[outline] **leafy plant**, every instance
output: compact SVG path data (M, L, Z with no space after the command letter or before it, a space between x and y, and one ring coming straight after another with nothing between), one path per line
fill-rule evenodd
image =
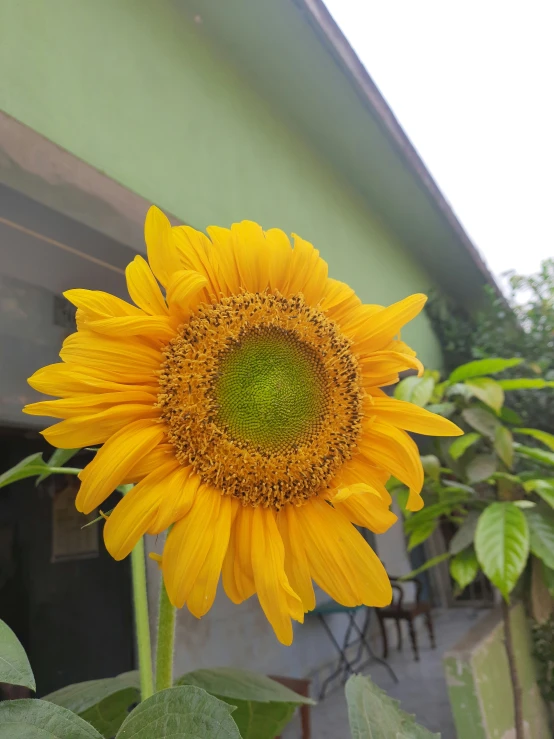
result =
M542 264L538 273L526 276L509 273L507 302L490 288L485 289L482 309L472 317L437 296L432 297L427 306L427 311L442 346L447 370L451 371L460 364L470 360L499 356L510 356L524 359L525 363L516 370L518 375L533 382L537 380L536 388L540 387L540 383L554 378L554 259L547 259ZM511 396L511 407L519 414L525 425L533 423L546 431L554 429L554 405L544 393L534 394L524 393L521 385ZM514 376L514 371L508 369L507 378Z
M420 378L410 377L402 381L395 390L396 398L402 398L406 392L417 393L420 382L424 388L427 407L448 416L465 431L464 435L452 440L435 439L433 453L422 458L425 474L423 493L426 505L422 510L404 517L409 549L423 542L445 521L455 529L447 554L432 560L418 570L420 572L446 559L450 559L450 574L461 592L482 572L508 603L531 557L542 560L545 579L551 581L554 565L554 435L539 429L522 427L519 415L504 405L506 392L524 388L536 390L537 383L526 378L496 379L491 376L522 367L521 358L488 358L470 362L455 368L443 382L437 382L435 372ZM518 680L514 665L510 639L506 639L516 696ZM552 403L553 380L543 380L539 382ZM514 440L523 437L532 439L547 448L531 447ZM518 715L516 739L523 739L521 721ZM406 490L398 485L399 501L405 498ZM505 626L508 635L508 620L506 615ZM516 699L516 711L522 708Z

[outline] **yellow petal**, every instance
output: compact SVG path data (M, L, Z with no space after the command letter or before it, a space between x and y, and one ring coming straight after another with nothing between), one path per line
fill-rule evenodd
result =
M390 477L390 473L373 465L369 461L362 453L358 452L353 455L351 459L344 464L332 482L332 487L336 488L351 487L357 484L366 484L379 493L380 496L389 506L392 501L390 494L386 488L385 485Z
M188 315L191 309L197 305L200 292L207 286L208 282L206 276L198 272L190 270L179 270L171 275L168 286L167 297L170 313L184 317Z
M372 410L379 420L397 427L414 433L438 436L457 436L464 434L462 430L449 420L411 403L387 397L387 398L373 398Z
M290 278L287 293L291 295L302 292L307 303L313 306L317 305L324 296L327 284L328 264L319 256L319 251L314 248L312 244L293 234L294 242L290 270Z
M423 365L416 357L390 351L380 351L367 355L359 360L360 371L364 379L371 381L372 379L390 375L398 375L398 373L410 369L414 369L418 371L418 375L421 375L423 371ZM381 384L379 381L374 384Z
M285 294L287 290L289 278L292 255L292 249L289 239L285 233L279 229L270 229L264 233L268 249L268 279L270 289Z
M118 338L118 337L141 336L158 340L167 344L175 335L175 329L169 319L163 316L158 316L146 315L141 316L117 317L91 321L87 321L86 327L91 330L109 336Z
M234 576L237 588L240 595L241 601L253 595L256 589L255 587L251 553L253 545L252 537L254 509L249 505L240 507L236 517L235 527L236 556L234 566Z
M274 511L260 506L254 509L252 524L252 565L256 589L261 607L281 643L288 645L292 644L293 634L291 617L302 622L304 613L301 600L291 587L284 570L284 546L276 523Z
M103 443L114 434L130 423L145 420L151 425L159 416L159 410L153 406L129 403L111 407L105 410L89 415L81 415L66 419L40 432L52 446L59 448L78 448Z
M269 285L269 258L264 233L259 225L250 221L244 221L232 225L231 230L234 241L235 257L242 287L251 292L263 292Z
M415 294L390 306L370 315L365 323L352 333L344 331L355 340L354 349L356 353L362 354L377 351L385 348L393 339L404 325L420 313L427 299L425 295Z
M179 494L179 490L174 488L180 483L175 478L175 473L178 468L178 462L172 461L164 465L151 473L140 482L119 501L107 520L103 530L105 544L108 551L114 559L120 560L126 557L149 528L158 511L161 501L168 497L172 498Z
M212 250L213 255L218 264L218 278L219 288L223 295L232 295L240 292L240 277L235 258L235 254L231 230L216 226L210 226L206 229L211 239L213 245Z
M164 287L168 285L171 274L182 268L178 251L174 243L171 224L163 212L153 205L148 211L145 222L145 239L149 264L156 278Z
M213 253L213 246L209 239L202 233L188 226L180 226L172 229L172 236L179 255L182 269L194 271L206 277L207 281L207 288L198 296L205 302L210 295L218 299L221 293L220 281L218 277L220 270L217 259Z
M366 483L355 483L345 487L339 488L332 498L333 505L337 503L342 502L353 496L365 495L366 494L380 497L379 491Z
M381 562L361 535L342 513L320 499L313 499L308 504L298 507L297 512L299 524L304 536L304 543L313 579L336 601L346 606L364 605L381 607L391 603L392 592L388 576Z
M357 296L352 288L346 284L328 277L326 284L323 297L320 303L320 309L328 314L329 318L337 322L342 326L343 322L347 322L354 311L361 305L361 301Z
M210 486L203 486L198 490L194 504L188 514L178 521L170 531L164 548L163 559L163 575L169 598L172 604L179 608L183 607L189 596L212 545L222 497L220 492Z
M242 591L238 587L235 576L236 548L236 527L235 522L238 517L241 506L237 499L230 496L233 508L233 522L231 526L228 548L222 566L222 580L224 589L227 596L233 603L238 604L244 601L246 597L249 597L254 593L255 589L252 581L252 590L245 598Z
M76 508L83 513L89 513L100 504L111 494L141 457L147 454L152 450L163 440L164 434L163 426L150 420L138 420L127 425L112 436L96 454L94 459L79 475L81 486L76 499Z
M385 533L397 520L397 516L389 509L389 504L378 495L373 494L354 494L337 502L337 497L332 499L333 506L344 513L351 522L357 525L368 529L377 534Z
M83 312L88 320L97 320L103 318L130 316L139 316L143 315L142 311L138 308L115 296L105 292L101 291L81 289L74 289L63 292L65 298Z
M360 442L359 449L371 462L387 470L392 475L416 492L420 492L423 484L424 474L420 459L419 451L415 443L405 432L387 424L376 421L371 425L371 431L366 432Z
M224 558L228 547L232 519L233 507L230 496L222 495L219 513L214 525L214 533L212 545L196 579L187 600L187 606L193 615L199 618L206 614L210 609L214 601Z
M283 507L279 513L277 519L285 550L285 570L291 586L301 599L305 613L312 610L316 603L307 556L304 548L302 531L299 527L296 515L296 507L290 504Z
M418 511L424 506L424 502L419 492L414 490L410 490L408 500L406 506L407 510L414 512Z
M126 268L126 277L128 292L134 302L138 306L146 313L150 315L165 315L169 312L158 283L155 278L150 267L146 261L142 256L137 255L131 263Z
M29 385L39 392L49 395L64 397L72 397L84 394L103 393L110 391L123 392L131 390L156 394L158 390L158 379L154 374L149 384L136 385L132 384L126 384L123 377L121 382L116 382L110 379L100 368L90 368L74 364L57 363L43 367L33 374L28 380Z
M201 484L201 480L199 476L193 472L192 467L180 467L174 474L172 481L172 494L164 495L160 502L158 513L148 529L148 533L154 535L161 533L167 529L175 522L187 514L190 510L193 504L198 490Z
M161 352L136 338L129 337L124 341L86 331L80 331L71 335L64 341L60 356L64 361L98 369L108 378L116 381L141 384L146 381L151 381L160 367L162 360Z
M30 415L49 416L62 419L98 413L108 408L118 406L125 403L132 403L144 405L155 405L157 398L155 394L138 391L131 390L122 392L100 393L49 401L43 401L27 405L23 408L23 412Z
M169 444L159 444L156 448L140 459L136 463L129 471L126 476L122 481L122 484L129 484L136 483L144 477L168 462L175 460L174 447Z

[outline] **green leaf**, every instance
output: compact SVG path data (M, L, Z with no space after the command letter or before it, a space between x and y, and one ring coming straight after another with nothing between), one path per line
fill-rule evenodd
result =
M535 492L552 508L554 508L554 484L542 479L532 479L525 482L523 486L527 492Z
M422 407L428 403L433 393L435 385L435 381L432 376L427 376L421 377L411 376L401 381L396 387L394 393L395 398L413 403Z
M532 508L536 506L535 502L524 499L519 499L521 500L517 500L513 501L513 504L517 507L521 509L525 509Z
M450 573L462 592L475 578L479 570L479 565L474 548L470 547L458 553L450 562Z
M482 438L481 434L474 432L470 432L456 439L449 447L449 455L455 460L459 459L467 449Z
M403 581L412 579L412 578L450 558L451 554L448 552L436 556L428 560L422 565L416 569L407 574L397 578L399 581Z
M525 516L528 524L530 536L530 546L531 552L545 563L547 567L554 569L554 510L544 507L537 507L525 510Z
M101 735L107 739L114 737L131 710L140 700L140 692L134 688L128 688L117 692L105 698L87 710L79 714L81 718L90 724L99 731Z
M514 451L513 444L513 438L509 429L501 425L496 428L494 446L496 452L500 458L509 469L511 469L513 464Z
M463 523L454 535L450 543L449 548L450 554L454 555L458 554L468 547L473 544L477 523L481 514L476 511L470 511Z
M446 479L442 481L443 486L448 488L450 492L467 493L472 496L476 496L476 492L474 488L468 485L462 483L456 480L448 480ZM467 499L467 494L464 498Z
M497 412L502 408L504 401L504 392L501 386L495 380L485 377L466 381L465 385L471 389L473 395Z
M412 375L402 380L395 386L394 393L394 398L401 400L410 401L413 390L416 385L420 382L421 378L417 377L416 375Z
M5 622L0 619L0 682L15 685L23 686L35 691L36 687L33 673L24 649L15 634Z
M12 468L0 475L0 488L26 478L39 475L45 472L48 474L48 465L43 461L41 453L36 453L25 458Z
M438 458L434 455L425 455L420 457L425 474L433 480L438 481L440 474L440 462Z
M433 533L437 527L438 523L438 519L430 519L422 520L418 527L413 529L408 542L408 551L410 551L420 544L427 540Z
M91 726L75 714L67 709L43 700L31 699L22 700L6 701L0 703L0 739L102 739L101 735Z
M140 679L137 671L132 671L115 677L88 681L67 686L44 697L44 699L73 711L94 726L104 736L113 737L127 716L132 705L140 700Z
M197 687L186 685L167 689L157 693L138 705L128 716L117 733L116 739L188 739L213 738L222 739L241 739L239 731L231 715L233 707Z
M391 698L371 681L369 677L358 675L353 675L347 681L345 691L348 708L348 715L352 739L440 739L440 734L433 734L423 727L415 722L415 717L406 713L400 708L400 704Z
M289 721L297 706L301 704L314 704L311 699L298 694L277 682L263 675L236 668L215 668L197 670L184 675L177 681L177 685L192 685L203 689L237 709L233 714L233 718L239 729L243 739L270 739L279 734Z
M513 410L505 406L504 405L499 414L499 417L503 422L515 425L521 424L522 422L521 416Z
M489 412L483 408L474 407L466 409L462 412L462 416L469 425L484 436L494 439L497 426L499 425L499 421Z
M497 373L520 364L524 360L516 358L509 359L497 358L486 359L473 361L460 366L453 371L447 380L451 384L461 382L468 379Z
M499 384L505 391L527 389L541 389L554 387L554 381L550 381L542 379L520 378L516 378L512 379L498 380Z
M546 465L554 466L554 453L545 451L543 450L525 446L518 443L514 443L514 449L520 454Z
M487 479L497 470L497 461L495 455L483 455L475 456L467 466L465 472L470 483L476 483Z
M425 376L420 378L420 382L413 389L410 402L421 407L425 407L430 400L435 386L435 380L430 376Z
M444 417L449 418L455 412L456 408L455 403L449 402L442 403L436 403L427 405L426 409L430 412L440 415Z
M526 511L527 516L511 502L494 502L483 511L478 521L475 536L475 549L479 563L485 574L498 589L506 599L514 587L526 564L529 552L529 529L526 517L533 511Z
M50 468L58 468L62 466L80 451L80 447L76 449L56 449L46 464ZM36 482L37 485L49 476L49 472L45 472L39 476Z
M541 430L529 428L517 428L513 429L514 433L527 435L532 437L540 441L553 451L554 451L554 435Z

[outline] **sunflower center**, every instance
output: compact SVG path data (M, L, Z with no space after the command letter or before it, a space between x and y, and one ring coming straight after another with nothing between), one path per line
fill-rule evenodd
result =
M218 407L216 422L227 428L230 435L238 441L246 442L267 451L283 450L316 432L325 410L325 370L316 352L309 346L298 340L294 333L272 326L257 326L233 343L222 355L219 367L219 376L214 384L213 395Z
M351 455L360 434L363 394L356 360L350 351L350 343L321 311L307 306L301 295L285 298L281 295L244 293L220 300L217 304L201 306L166 349L160 375L159 407L168 430L168 438L181 464L192 466L204 482L242 500L244 504L270 506L277 509L287 502L301 504L324 489L340 467Z

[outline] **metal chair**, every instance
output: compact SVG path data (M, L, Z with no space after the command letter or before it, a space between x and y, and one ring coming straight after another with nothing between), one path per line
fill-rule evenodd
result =
M388 642L386 626L386 620L395 620L398 637L398 650L402 650L402 636L401 621L407 621L415 661L419 661L419 653L416 632L414 626L414 619L420 615L424 616L432 648L436 646L431 612L432 608L430 603L426 601L421 601L422 583L416 578L402 579L391 577L391 584L398 597L394 598L390 606L377 609L377 615L381 631L383 644L383 660L388 657ZM408 583L415 583L415 602L404 602L405 593L404 587Z
M312 611L320 620L331 641L339 653L339 663L337 669L322 683L319 699L323 699L328 685L338 676L342 674L341 679L343 683L350 675L354 674L355 670L360 671L373 660L386 668L394 681L398 683L398 678L388 663L375 654L366 636L370 623L372 610L366 606L350 607L343 606L333 601L327 601L320 604ZM325 617L332 614L345 614L348 619L348 626L345 633L342 644L338 642ZM356 621L356 613L361 610L365 611L364 627L360 628ZM347 650L356 644L357 650L354 659L348 659ZM364 650L368 653L369 657L366 661L362 662Z

